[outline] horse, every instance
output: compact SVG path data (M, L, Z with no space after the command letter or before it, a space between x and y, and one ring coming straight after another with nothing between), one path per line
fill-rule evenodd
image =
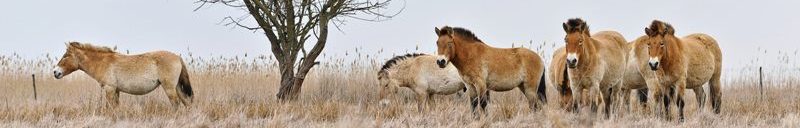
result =
M684 105L683 96L686 88L701 88L703 84L708 83L710 87L710 94L713 111L718 114L720 112L721 98L721 87L720 83L721 69L721 51L715 39L706 34L699 33L691 34L682 38L678 38L674 34L675 31L671 24L658 20L653 20L649 27L645 28L646 37L641 37L642 39L637 43L643 43L647 50L648 62L639 64L644 69L649 69L652 71L641 71L646 80L647 86L651 93L647 98L656 100L655 95L663 94L662 90L670 89L674 89L674 93L670 92L664 99L665 110L669 112L669 104L670 100L674 100L679 109L679 117L680 121L684 121ZM701 99L699 104L704 104L705 97ZM675 94L675 99L670 98Z
M569 86L569 79L567 71L566 60L566 54L565 47L561 47L556 49L553 55L549 69L549 84L554 88L558 90L561 100L560 107L570 111L576 106L570 106L572 99L572 94L571 89ZM625 70L625 74L623 77L623 83L620 88L620 91L622 95L624 105L629 105L629 96L630 92L634 89L638 91L637 96L638 100L641 105L646 105L647 99L647 91L646 86L643 79L639 74L638 70L630 70L637 68L628 66ZM629 66L632 59L628 58L628 64ZM584 96L581 100L585 100L589 97Z
M378 76L379 83L381 87L380 96L380 105L388 105L387 95L396 93L398 87L406 87L412 90L416 95L418 102L419 100L418 106L419 110L423 110L423 104L431 105L434 102L433 97L434 94L444 95L448 95L459 92L462 90L466 89L464 84L456 68L451 65L447 65L444 69L440 68L435 63L438 56L414 53L400 56L396 56L386 61L379 71Z
M180 103L189 107L193 100L193 93L187 69L185 64L179 55L165 51L157 51L134 55L126 55L115 52L113 49L107 47L95 46L88 43L70 42L66 45L67 50L54 68L53 74L56 79L60 79L78 70L82 71L98 82L106 94L107 106L117 107L119 103L119 93L122 92L135 95L143 95L148 93L160 86L163 88L172 104L174 109L178 107Z
M568 111L575 109L571 106L572 100L572 90L569 86L569 78L566 63L566 54L565 47L560 47L554 51L551 61L548 73L548 84L552 86L555 90L556 89L560 97L560 107ZM586 101L588 98L585 94L581 100ZM581 91L582 93L586 93L585 91Z
M561 25L566 33L565 39L566 45L566 63L568 68L569 82L573 97L573 104L578 105L579 100L582 95L581 91L586 88L589 92L593 112L602 104L605 106L604 112L608 118L609 114L612 89L622 84L622 77L624 73L627 58L626 45L627 42L622 35L614 31L602 31L591 35L587 25L585 21L579 18L574 18Z
M537 53L525 48L496 48L488 45L479 39L470 31L465 28L445 26L443 28L434 28L438 38L436 42L437 48L437 52L440 57L436 62L440 68L445 68L449 63L455 66L467 86L467 94L470 98L472 111L476 115L481 112L485 114L488 103L489 95L489 90L501 92L518 88L525 96L531 109L535 111L539 109L539 105L543 105L547 102L545 93L546 87L544 78L545 74L543 61ZM475 109L480 105L480 110Z

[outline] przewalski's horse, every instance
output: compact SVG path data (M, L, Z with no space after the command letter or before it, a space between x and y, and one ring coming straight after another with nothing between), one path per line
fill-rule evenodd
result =
M656 72L642 73L647 82L648 88L652 94L648 97L652 99L656 97L653 95L665 93L661 91L671 88L675 89L675 94L670 94L666 96L665 105L668 105L672 95L676 95L675 99L679 109L679 117L682 122L684 118L683 109L685 104L682 97L686 88L698 88L707 82L709 83L711 101L714 113L720 113L721 97L720 79L721 73L721 51L715 39L708 35L699 33L695 34L691 34L682 38L678 38L674 35L675 29L669 24L658 20L654 20L649 27L645 28L647 36L639 42L646 44L649 59L645 67ZM701 104L705 101L700 99ZM667 106L665 111L669 111Z
M553 86L556 90L557 89L561 97L561 102L560 106L567 110L572 110L574 106L569 106L572 101L572 94L571 89L569 86L569 80L567 71L566 60L566 54L565 47L559 47L553 54L553 58L551 61L549 73L549 84ZM628 94L622 99L625 105L629 105L629 94L631 89L636 89L640 92L637 93L638 99L642 104L646 103L647 97L647 92L646 85L644 82L644 80L637 70L632 70L638 67L632 67L628 66L626 70L621 89L622 94ZM589 97L584 96L582 100L587 100L585 99ZM629 57L628 61L630 66L631 61ZM628 75L636 75L633 77ZM634 74L630 73L633 71Z
M92 78L99 82L106 94L107 104L114 107L118 105L119 92L123 92L136 95L141 95L149 93L159 86L163 88L175 109L181 103L187 106L191 105L193 93L187 69L180 56L169 52L163 51L150 52L137 55L126 55L120 54L107 47L94 46L86 43L68 42L66 52L60 60L54 70L54 74L55 78L59 79L70 74L75 71L80 70L84 72Z
M440 56L444 57L436 62L443 69L448 63L452 63L458 70L463 79L467 85L467 93L471 99L471 105L473 112L478 113L477 107L480 105L480 111L485 112L489 95L489 90L500 91L507 91L515 88L519 88L525 96L531 109L534 110L539 110L539 105L543 105L546 101L544 74L544 65L540 56L536 53L530 50L523 48L495 48L486 44L479 39L471 32L463 28L445 26L440 29L436 27L435 31L438 37L437 44L437 51Z
M417 98L420 103L418 105L419 110L422 110L424 105L433 103L433 94L447 95L459 92L461 90L465 89L465 86L456 68L448 64L446 68L439 68L436 62L438 57L432 55L420 54L407 54L402 56L397 56L389 60L383 65L378 73L378 78L381 88L380 94L381 104L385 105L389 103L387 99L388 95L395 94L398 87L407 87L417 94Z
M551 86L556 89L560 97L561 101L559 105L563 108L569 111L573 110L575 106L571 106L572 102L572 90L569 86L569 79L566 62L566 55L565 47L557 48L553 54L548 73L548 81ZM585 94L582 100L586 101L588 97ZM585 93L584 90L580 92Z
M626 42L622 35L613 31L601 31L591 36L586 22L579 18L573 18L562 24L563 28L566 33L565 39L567 56L566 61L568 69L569 81L573 96L573 104L578 105L580 97L583 97L581 91L585 89L589 90L589 97L592 101L592 110L596 111L600 104L605 106L604 112L608 118L611 101L611 89L617 87L622 84L622 79L625 69L627 53Z

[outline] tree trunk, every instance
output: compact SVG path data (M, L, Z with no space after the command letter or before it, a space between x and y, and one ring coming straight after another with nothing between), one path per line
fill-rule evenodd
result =
M284 62L279 64L281 65L279 66L281 74L281 84L279 90L279 92L275 95L281 100L291 100L296 99L297 94L295 93L297 92L294 86L296 81L294 80L295 78L294 68L293 64L286 63L289 62L294 62L292 61L282 61Z

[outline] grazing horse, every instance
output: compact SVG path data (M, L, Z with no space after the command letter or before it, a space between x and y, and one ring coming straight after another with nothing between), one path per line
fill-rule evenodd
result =
M606 105L604 111L608 118L611 101L611 89L616 87L622 84L622 78L625 69L627 52L626 41L622 35L613 31L602 31L590 36L587 23L579 18L573 18L562 24L563 28L566 33L565 39L567 56L566 61L568 69L569 81L570 86L573 96L573 104L577 105L584 89L589 91L589 96L592 101L592 110L596 111L600 104Z
M407 54L402 56L397 56L387 61L382 67L378 73L378 78L381 88L380 94L381 104L384 105L388 104L387 95L396 93L398 87L407 87L416 93L419 102L418 106L419 110L423 110L423 105L433 103L433 94L446 95L453 94L465 89L465 86L456 68L450 65L443 69L438 67L435 63L439 57L433 55L419 54Z
M464 28L444 26L440 29L436 27L435 31L438 37L437 44L437 51L441 58L436 62L441 68L445 68L448 63L452 63L458 70L467 86L467 93L471 100L471 105L474 115L478 113L477 107L480 105L480 111L485 112L489 95L489 90L500 91L507 91L518 87L525 96L531 109L536 110L546 102L544 74L544 65L540 56L536 53L530 50L523 48L497 48L489 46L476 37L473 33Z
M653 100L656 95L663 93L662 91L669 89L674 89L674 94L668 94L664 102L666 111L669 112L668 107L672 95L675 95L675 101L679 109L679 118L682 122L684 119L683 109L685 104L682 97L686 88L702 88L701 86L707 82L710 87L710 94L712 106L714 113L720 113L721 97L720 79L721 73L721 51L715 39L708 35L699 33L695 34L691 34L682 38L678 38L674 35L675 29L669 24L658 20L654 20L649 27L645 28L646 36L640 42L645 44L649 58L646 64L639 64L646 69L648 68L652 71L642 73L646 80L648 88L652 93L648 97ZM704 105L704 98L698 102Z
M169 52L163 51L150 52L137 55L125 55L118 53L107 47L94 46L88 43L68 42L66 52L58 63L53 72L56 79L60 79L79 69L97 81L106 93L107 105L115 107L119 105L119 93L123 92L136 95L141 95L149 93L159 86L163 88L175 109L181 103L187 106L191 105L193 93L187 69L180 56Z

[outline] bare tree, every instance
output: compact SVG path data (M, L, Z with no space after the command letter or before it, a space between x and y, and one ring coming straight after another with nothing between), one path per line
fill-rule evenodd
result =
M281 85L276 98L283 100L292 100L297 98L303 83L306 75L313 66L317 64L316 59L323 50L326 44L329 30L329 25L332 24L338 28L339 25L343 24L346 18L350 18L368 21L379 21L388 19L398 14L401 11L387 16L379 11L386 8L391 0L378 1L370 0L361 1L353 0L199 0L195 3L200 4L194 11L200 9L207 5L216 4L221 4L230 7L242 9L249 13L249 16L234 18L230 16L223 19L226 25L233 25L250 30L257 31L263 31L270 43L271 50L279 64L279 68L281 75ZM250 16L257 24L257 26L252 26L242 23L242 21L249 19ZM313 47L309 50L306 50L305 43L313 43ZM307 40L313 37L316 42Z

